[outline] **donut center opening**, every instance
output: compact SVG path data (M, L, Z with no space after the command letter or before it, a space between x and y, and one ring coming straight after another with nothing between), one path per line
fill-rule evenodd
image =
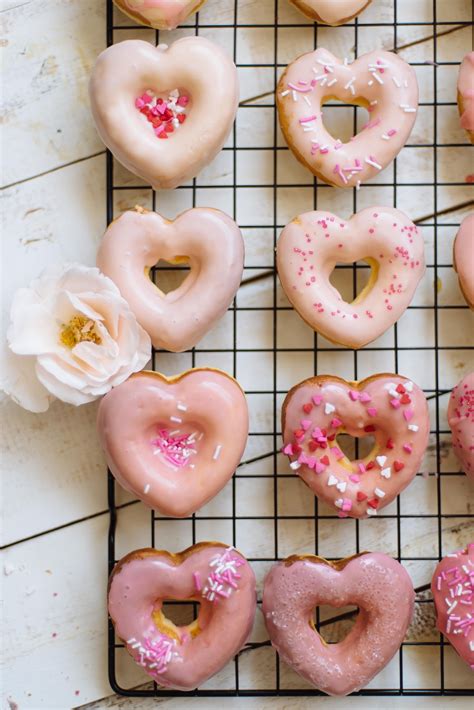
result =
M163 92L156 92L150 88L146 88L135 97L135 108L142 118L145 127L160 140L167 140L173 137L182 127L189 115L192 103L190 95L185 89L177 88Z
M338 435L335 442L347 458L352 462L359 459L367 459L371 458L371 455L376 453L377 447L375 437L370 434L359 438L353 437L344 433L339 435Z
M159 457L162 463L175 472L185 469L193 471L196 464L196 458L204 436L202 429L194 422L185 421L184 416L187 405L178 403L176 413L170 416L169 421L161 421L148 431L147 436L152 448L153 455Z
M379 266L377 261L370 257L366 257L356 262L346 263L338 262L335 266L330 275L329 280L331 284L338 292L342 300L348 304L355 305L360 302L367 296L374 286L378 277Z
M165 295L178 289L183 284L190 274L191 268L189 260L187 256L177 256L170 260L160 259L158 263L153 267L148 272L151 279L157 288Z
M361 131L371 126L372 121L370 113L374 107L358 104L368 104L364 99L357 99L351 104L346 103L333 97L325 97L322 104L322 109L321 116L325 130L335 139L343 143L348 143Z
M344 607L337 608L327 605L321 605L314 610L313 615L309 623L320 635L326 644L335 644L339 643L345 639L351 631L356 621L359 610L358 607L352 605Z
M155 625L160 632L182 644L186 644L198 635L203 629L206 623L202 608L199 602L191 599L189 600L166 600L162 602L157 602L152 614L153 621Z

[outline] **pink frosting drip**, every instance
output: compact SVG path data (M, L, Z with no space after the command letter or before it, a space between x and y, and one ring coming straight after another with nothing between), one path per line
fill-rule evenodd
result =
M474 670L474 543L470 543L467 547L443 558L436 568L432 580L431 587L437 615L437 628L448 640L463 660Z
M462 128L469 131L474 131L474 51L466 55L461 64L458 79L458 91L462 98L464 107L460 120Z
M411 579L403 567L393 559L381 553L365 553L349 561L340 571L319 559L311 556L300 559L284 561L274 566L265 579L262 610L272 643L284 661L311 684L331 695L344 695L364 687L390 660L400 647L413 614L414 594ZM339 643L327 645L310 625L315 606L326 605L337 607L356 605L360 609L355 625L345 639Z
M453 390L451 394L447 413L448 421L452 434L452 443L454 451L465 473L474 483L474 371L461 380Z

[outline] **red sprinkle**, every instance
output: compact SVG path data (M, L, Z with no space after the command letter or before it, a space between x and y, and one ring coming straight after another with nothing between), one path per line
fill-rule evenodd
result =
M377 498L373 498L375 499L368 500L368 505L372 508L377 508L379 504L379 500Z
M358 491L356 497L358 502L361 502L367 499L367 495L362 492L363 491Z
M313 407L314 406L310 403L308 403L303 405L303 411L307 414L308 414L312 411Z
M386 444L386 448L388 449L392 449L396 446L391 438L389 438Z
M368 433L374 432L376 431L376 427L373 425L368 425L364 427L364 431Z
M406 465L402 462L397 460L395 460L393 464L395 471L398 472L402 470L405 466Z
M405 394L406 390L404 386L402 384L398 384L396 388L396 391L401 394Z
M326 455L324 455L324 456L320 458L320 462L326 466L328 466L330 465L330 461L328 456Z
M403 394L400 400L402 404L410 404L411 402L411 400L408 394Z

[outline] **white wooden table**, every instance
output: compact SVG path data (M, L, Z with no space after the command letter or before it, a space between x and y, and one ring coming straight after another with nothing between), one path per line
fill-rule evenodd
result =
M158 701L170 708L209 707L223 702L203 699L134 701L113 697L107 680L106 591L108 514L105 467L95 434L96 404L75 409L56 402L45 415L30 415L6 399L1 400L5 439L3 491L4 495L2 588L5 598L4 635L3 706L26 708L115 707L152 708ZM2 0L2 47L6 61L3 192L3 315L7 312L12 291L28 282L47 264L68 260L94 265L97 246L105 227L105 151L93 127L88 108L87 83L94 60L105 45L105 2L101 0ZM237 127L237 138L255 147L238 166L238 182L266 185L273 180L272 151L258 152L257 147L272 145L273 108L259 110L260 125L254 126L251 109L242 108ZM438 149L439 181L463 183L473 164L453 106L438 113L438 142L465 143L462 148ZM280 153L278 169L288 187L278 190L278 223L282 224L313 204L312 180L288 152ZM409 61L428 61L418 72L423 101L433 100L432 27L406 24L398 30L399 54ZM450 263L454 228L442 225L460 222L472 200L472 186L465 184L438 191L438 248L443 263ZM474 496L464 477L453 477L443 494L447 509L460 517L444 530L445 553L472 538L472 529L461 517L474 508ZM225 700L226 707L346 707L381 707L381 699L253 699ZM198 204L233 210L223 187L231 183L229 154L222 153L201 177L216 190L198 191ZM244 64L273 62L273 30L254 30L239 33L238 62ZM458 62L471 47L470 28L447 25L437 41L438 58ZM240 69L243 101L249 104L267 100L273 86L273 70ZM431 179L433 154L430 148L415 153L406 148L397 174L400 181ZM398 206L415 219L431 219L434 211L430 190L421 187L398 190ZM262 187L243 196L237 207L238 220L244 224L250 218L271 222L269 188ZM122 552L142 544L149 514L137 504L123 511ZM313 46L313 26L280 32L279 61L284 63ZM263 227L245 232L248 264L272 264L272 235ZM461 308L439 322L444 336L461 346L469 343L472 314ZM421 311L408 311L400 322L399 337L418 344L432 337L432 324L420 318ZM453 351L442 363L440 387L449 388L472 366L464 351ZM265 311L255 311L238 335L263 348L272 336ZM253 506L256 515L267 515L272 497L267 478L255 490L240 485L240 505ZM266 23L273 20L273 0L240 0L241 22ZM317 42L342 55L351 52L353 29L319 29ZM398 0L399 20L432 21L433 0ZM422 707L467 707L466 698L405 698L382 701L385 706ZM437 0L438 21L463 22L470 19L470 0ZM406 549L436 556L433 530L414 521ZM439 271L439 303L463 306L455 276L450 268ZM321 191L319 205L348 217L352 202L351 191ZM240 303L265 305L271 297L270 278L241 288ZM279 555L312 547L311 531L304 526L287 531ZM359 31L359 53L375 47L392 48L394 31L382 28L376 33ZM233 0L210 0L200 16L215 23L232 21ZM281 367L282 389L312 373L311 359L300 359ZM426 387L432 386L432 376L421 355L401 363L401 371ZM158 196L157 206L170 218L190 204L186 190ZM266 361L238 362L237 373L247 390L265 375ZM438 101L455 101L456 67L439 69ZM365 528L364 547L375 547L383 535L385 552L396 554L388 526ZM418 503L433 504L435 477L418 477L411 487ZM286 324L300 347L312 342L312 336L294 313L286 313ZM308 494L297 482L283 491L286 509L308 506ZM432 140L431 113L422 109L411 140L417 143ZM341 556L352 552L332 527L327 533L323 554ZM459 688L474 684L466 668L453 655L449 677ZM363 19L392 19L391 0L375 0ZM149 192L119 194L117 213L136 203L149 204ZM382 187L360 195L359 207L379 201L391 204L391 193ZM328 358L327 370L349 377L347 352ZM432 305L432 268L417 293L416 303ZM189 366L186 355L160 360L164 371L178 371ZM284 0L280 0L280 18L289 23L305 22ZM364 374L394 366L374 357L363 361ZM430 673L431 658L412 671L420 688ZM428 581L430 566L410 568L416 585ZM207 347L223 342L225 323L207 337ZM252 417L261 425L268 424L269 412L255 409ZM432 264L433 229L425 229L429 260ZM228 362L200 358L197 363L228 367ZM144 677L130 666L126 671L138 684ZM447 447L443 448L443 463L455 467ZM228 46L229 34L216 32L214 38ZM432 449L424 471L434 473ZM308 189L291 190L291 184L307 183ZM124 184L133 185L133 177L123 172ZM226 505L224 493L215 505ZM178 533L173 550L181 547ZM119 502L130 500L122 493Z

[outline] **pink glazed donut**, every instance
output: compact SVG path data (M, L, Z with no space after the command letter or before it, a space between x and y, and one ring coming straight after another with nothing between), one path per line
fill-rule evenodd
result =
M100 402L97 424L99 436L108 465L118 482L150 507L168 516L186 517L198 510L223 488L239 465L247 440L249 425L247 400L244 393L234 378L216 369L195 368L174 377L168 377L156 372L141 372L131 376L127 381L111 390Z
M268 574L264 582L262 611L272 644L286 663L313 686L331 695L346 695L367 685L374 676L382 670L397 652L404 638L413 614L415 596L411 579L402 565L385 554L364 552L358 555L334 562L312 555L294 555L275 565ZM359 607L356 623L343 641L328 645L318 633L313 622L314 608L321 605L329 605L336 608L351 605Z
M320 48L301 56L288 66L277 86L277 103L280 125L287 143L297 158L315 175L327 183L340 187L358 187L375 176L395 158L408 139L416 118L418 107L418 87L415 71L396 54L380 50L365 54L350 64L346 58L343 62L325 49ZM333 99L366 107L370 114L370 121L347 144L333 138L324 126L321 106Z
M256 608L256 583L252 569L243 555L233 548L217 542L201 542L177 554L151 549L144 549L131 552L116 565L110 577L108 599L108 610L118 636L124 641L126 648L133 658L160 686L188 691L196 688L221 669L244 645L252 629ZM165 616L162 606L166 600L182 600L200 603L197 619L187 626L177 626Z
M452 434L452 443L454 451L458 459L465 474L474 482L474 372L471 372L460 381L453 390L450 397L447 414L448 421Z
M303 14L311 19L324 24L335 26L342 25L351 20L371 4L371 0L290 0Z
M115 5L124 13L137 22L156 29L167 30L175 29L178 25L185 21L187 17L196 12L205 4L206 0L114 0Z
M285 398L282 409L283 453L289 457L291 469L297 473L316 496L337 510L339 516L360 518L376 515L378 510L389 504L411 481L418 470L427 446L430 425L427 402L422 390L406 378L393 374L379 374L358 382L349 382L334 376L322 375L307 379L294 387ZM373 436L375 443L371 452L363 458L352 461L339 449L337 438L342 433L357 438Z
M437 628L451 644L460 657L474 670L474 541L465 548L444 557L437 566L432 579L431 586L437 619Z
M458 77L457 90L457 99L461 126L468 134L470 142L474 144L474 50L465 56L461 64Z
M460 287L466 302L473 311L474 309L474 213L472 213L463 220L455 238L453 253L453 262L454 268L458 275Z
M374 207L365 209L345 221L330 213L320 211L308 212L298 216L283 230L277 244L277 265L279 277L286 295L301 317L315 330L331 341L353 348L360 348L377 338L398 320L411 302L417 286L425 272L423 233L402 213L394 208ZM338 262L351 263L363 260L373 268L366 286L352 303L347 303L330 281L330 276Z
M120 162L129 170L142 178L156 189L172 189L195 177L219 153L231 129L237 109L239 93L237 71L233 62L219 46L201 36L190 36L178 40L169 47L163 43L156 47L147 42L139 40L128 40L109 47L99 55L93 70L90 83L90 98L93 117L102 140Z
M136 207L134 211L126 211L107 228L98 253L97 264L101 271L112 279L130 306L140 324L148 332L155 347L177 352L192 348L224 314L231 303L240 284L244 265L244 244L242 235L236 223L221 211L203 208L190 209L171 222L158 214ZM162 259L174 264L187 263L191 266L190 273L177 289L164 293L149 279L149 270Z

